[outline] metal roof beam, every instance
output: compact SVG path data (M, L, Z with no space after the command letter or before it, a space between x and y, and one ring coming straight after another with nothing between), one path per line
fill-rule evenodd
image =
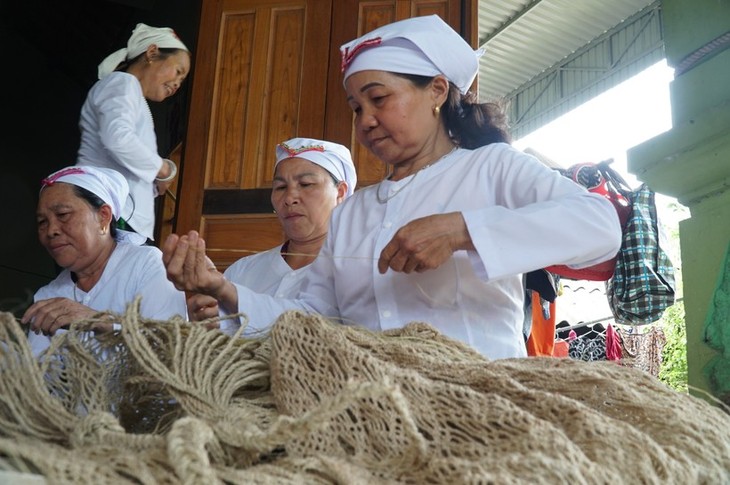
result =
M523 7L523 8L494 30L480 39L478 44L480 48L485 46L484 45L488 42L493 39L524 16L531 10L544 0L532 0Z

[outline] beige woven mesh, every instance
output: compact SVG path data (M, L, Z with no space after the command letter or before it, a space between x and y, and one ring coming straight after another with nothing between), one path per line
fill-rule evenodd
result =
M295 312L282 314L269 337L255 340L229 337L182 321L156 322L138 318L138 301L121 317L123 333L87 340L82 332L95 321L78 322L72 331L56 338L40 364L31 355L25 337L11 314L0 315L0 470L40 474L53 483L242 483L250 484L407 483L730 483L730 416L703 401L671 390L646 373L609 362L583 362L566 359L538 358L488 361L464 345L444 337L427 324L413 323L400 330L378 334Z

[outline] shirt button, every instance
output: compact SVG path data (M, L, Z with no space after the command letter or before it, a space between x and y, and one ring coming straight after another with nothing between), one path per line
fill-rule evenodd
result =
M280 293L275 296L278 298L284 298L284 294L282 293Z
M392 225L392 223L390 222L385 222L383 225L383 227L387 229L391 227Z
M382 312L382 316L385 318L390 318L391 314L391 312L387 310L386 310Z

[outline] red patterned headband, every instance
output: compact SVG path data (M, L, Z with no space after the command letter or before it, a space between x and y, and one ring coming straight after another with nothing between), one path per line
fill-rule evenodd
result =
M325 152L325 147L322 145L309 145L297 148L293 148L287 145L287 144L283 142L278 145L282 148L292 157L302 153L310 151Z
M352 47L352 49L346 47L341 53L341 72L344 73L347 67L352 61L357 54L364 48L369 47L380 45L382 41L381 37L376 37L376 38L365 40L358 44Z
M41 180L42 187L53 185L58 179L67 175L78 174L86 174L86 171L79 167L70 167L59 171L53 174L48 177Z

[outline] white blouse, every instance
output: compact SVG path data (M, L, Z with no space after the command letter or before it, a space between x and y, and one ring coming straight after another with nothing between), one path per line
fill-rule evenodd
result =
M334 210L326 243L304 279L302 291L296 300L284 300L260 294L238 285L239 310L246 312L254 324L267 325L286 309L302 309L338 319L344 324L361 325L373 330L399 328L412 321L423 321L431 324L446 335L466 343L492 359L527 356L522 332L524 291L521 274L555 264L585 267L614 257L620 246L621 231L615 209L607 199L589 192L528 155L506 144L492 144L475 150L460 149L431 166L399 181L385 181L358 191ZM421 273L378 272L377 261L381 251L398 229L413 219L459 211L463 216L476 251L458 251L439 268Z
M137 77L124 72L114 72L95 83L89 91L80 115L81 143L78 153L77 164L104 167L117 170L127 179L130 189L130 194L123 211L122 216L134 230L149 239L153 239L155 220L154 206L155 190L154 180L162 165L162 159L157 151L157 142L152 115Z
M296 270L291 268L281 255L281 245L264 252L241 258L226 269L224 273L226 279L238 285L244 286L256 292L279 298L294 298L298 295L303 280L309 266L305 266ZM231 335L236 331L240 323L236 320L222 320L219 328L225 333ZM249 324L244 331L244 335L256 334L268 330L269 325L264 326Z
M142 295L140 306L140 313L144 318L166 320L176 315L187 318L186 302L184 292L178 291L167 278L161 251L153 246L140 246L128 243L118 243L111 255L99 280L88 293L76 287L69 270L64 270L51 282L38 290L34 296L34 302L59 297L71 299L97 311L110 311L123 314L128 306L138 295ZM50 345L50 337L30 332L29 337L33 353L37 356ZM61 328L58 332L66 332Z

